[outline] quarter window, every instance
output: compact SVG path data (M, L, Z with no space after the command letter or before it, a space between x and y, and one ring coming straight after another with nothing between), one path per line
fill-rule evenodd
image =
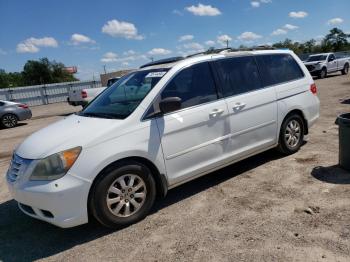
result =
M215 67L216 67L221 84L223 90L224 96L229 96L236 95L259 89L261 86L258 69L254 59L252 56L248 56L244 57L239 57L219 60L215 62Z
M204 62L190 67L183 70L174 77L161 93L161 98L163 99L169 97L177 97L181 98L182 102L182 108L185 108L205 103L210 102L218 98L216 89L210 68L208 63Z
M292 56L288 54L275 54L273 55L260 55L256 56L256 60L258 64L262 80L264 86L268 86L290 81L296 80L304 77L304 73L299 66Z

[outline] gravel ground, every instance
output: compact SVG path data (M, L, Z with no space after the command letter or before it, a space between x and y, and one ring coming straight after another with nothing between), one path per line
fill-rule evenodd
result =
M266 152L220 170L171 190L166 198L158 201L152 213L143 221L118 231L112 231L95 224L90 224L70 229L61 229L30 218L21 213L7 191L4 175L8 166L13 149L29 134L61 118L77 109L64 104L33 107L33 119L14 129L0 131L0 261L23 261L34 260L57 261L187 261L191 260L200 261L350 261L350 173L338 168L338 130L334 122L337 115L342 112L350 112L350 77L335 75L323 80L316 80L321 102L321 117L311 130L306 143L298 153L287 157L282 157L273 150Z

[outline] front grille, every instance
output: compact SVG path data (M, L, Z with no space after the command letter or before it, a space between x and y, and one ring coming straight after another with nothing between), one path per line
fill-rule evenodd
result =
M313 71L315 68L316 67L312 65L308 65L306 66L309 71Z
M28 166L31 160L26 159L22 158L15 154L14 154L11 161L9 169L7 173L7 175L8 179L12 182L14 182L18 179L20 175L24 173L24 172Z

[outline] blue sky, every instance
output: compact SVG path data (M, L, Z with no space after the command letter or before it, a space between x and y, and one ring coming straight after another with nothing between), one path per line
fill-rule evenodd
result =
M96 79L103 70L103 64L108 71L126 68L133 68L154 59L170 56L184 55L206 49L211 46L220 47L228 40L231 46L263 44L274 43L287 37L296 41L303 41L313 38L318 39L326 34L334 25L350 33L350 0L339 0L335 1L319 0L225 0L218 1L210 0L181 0L173 1L165 0L149 1L135 0L121 1L101 0L97 1L67 0L54 1L40 0L25 1L11 0L0 0L0 68L10 71L21 71L26 60L44 57L62 62L68 66L79 66L77 77L84 80L91 79L94 73Z

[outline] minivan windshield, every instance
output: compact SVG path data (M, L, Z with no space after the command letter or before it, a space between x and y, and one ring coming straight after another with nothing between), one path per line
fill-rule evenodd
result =
M307 60L307 62L320 61L325 61L327 57L327 55L313 55L315 56L310 56Z
M133 72L123 77L107 89L89 104L87 106L83 111L79 113L80 116L117 119L124 119L130 115L137 107L149 92L160 80L167 72L169 68L142 70Z

